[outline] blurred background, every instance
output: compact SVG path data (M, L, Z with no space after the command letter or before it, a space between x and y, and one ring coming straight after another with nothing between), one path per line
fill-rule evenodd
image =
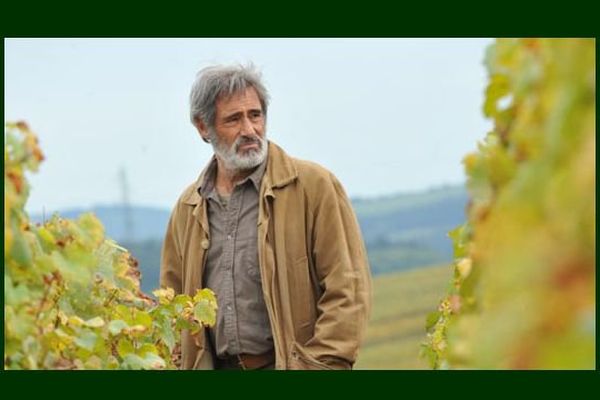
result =
M140 262L144 292L158 287L160 248L170 210L184 187L194 180L213 152L210 146L202 142L188 119L188 93L198 69L214 63L252 62L261 69L271 96L267 135L293 156L318 162L337 175L353 201L366 244L373 273L375 304L367 339L356 368L427 368L426 362L418 357L419 345L425 337L424 316L436 308L451 278L452 244L446 233L465 220L466 194L462 159L492 127L480 112L487 78L482 61L491 39L398 39L5 39L5 121L26 120L38 136L46 157L39 173L30 177L32 189L27 208L33 221L42 222L56 212L71 219L86 211L94 211L104 224L108 235L130 250Z

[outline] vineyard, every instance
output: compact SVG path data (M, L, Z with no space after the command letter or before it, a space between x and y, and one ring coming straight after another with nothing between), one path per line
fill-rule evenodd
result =
M91 214L83 214L75 221L63 219L56 215L42 225L32 225L24 209L29 190L25 172L36 172L44 157L36 138L25 123L7 124L5 135L5 177L4 238L5 258L4 281L5 317L4 323L5 335L4 369L171 369L177 367L180 330L198 331L204 325L213 325L215 320L216 301L213 293L206 289L197 292L195 296L177 295L169 287L153 291L157 301L140 291L138 262L123 248L105 237L102 224Z
M484 106L484 114L493 120L495 126L475 152L464 157L470 199L467 222L450 233L454 243L454 277L448 295L427 319L428 339L422 350L434 368L519 369L593 369L595 365L595 171L595 41L591 39L501 39L488 49L486 60L489 79Z

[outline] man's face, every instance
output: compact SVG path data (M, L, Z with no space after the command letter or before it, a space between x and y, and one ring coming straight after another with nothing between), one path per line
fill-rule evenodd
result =
M266 156L267 146L265 139L265 119L258 95L254 88L250 87L243 92L236 93L229 97L221 97L217 99L214 129L208 129L210 139L215 153L227 169L237 171L250 169L260 165Z

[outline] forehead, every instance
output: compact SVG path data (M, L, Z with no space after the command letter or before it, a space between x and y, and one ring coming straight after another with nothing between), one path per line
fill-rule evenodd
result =
M222 113L228 113L240 111L247 109L262 109L258 94L255 88L251 87L247 87L245 90L236 92L228 96L221 95L217 98L216 107L217 114Z

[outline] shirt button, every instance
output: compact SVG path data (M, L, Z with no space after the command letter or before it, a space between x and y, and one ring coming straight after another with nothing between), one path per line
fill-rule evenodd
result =
M201 241L201 247L206 250L209 248L209 240L205 239Z
M229 312L230 311L232 310L232 307L229 305L227 305L226 308Z
M232 236L231 235L227 235L227 240L231 240Z

